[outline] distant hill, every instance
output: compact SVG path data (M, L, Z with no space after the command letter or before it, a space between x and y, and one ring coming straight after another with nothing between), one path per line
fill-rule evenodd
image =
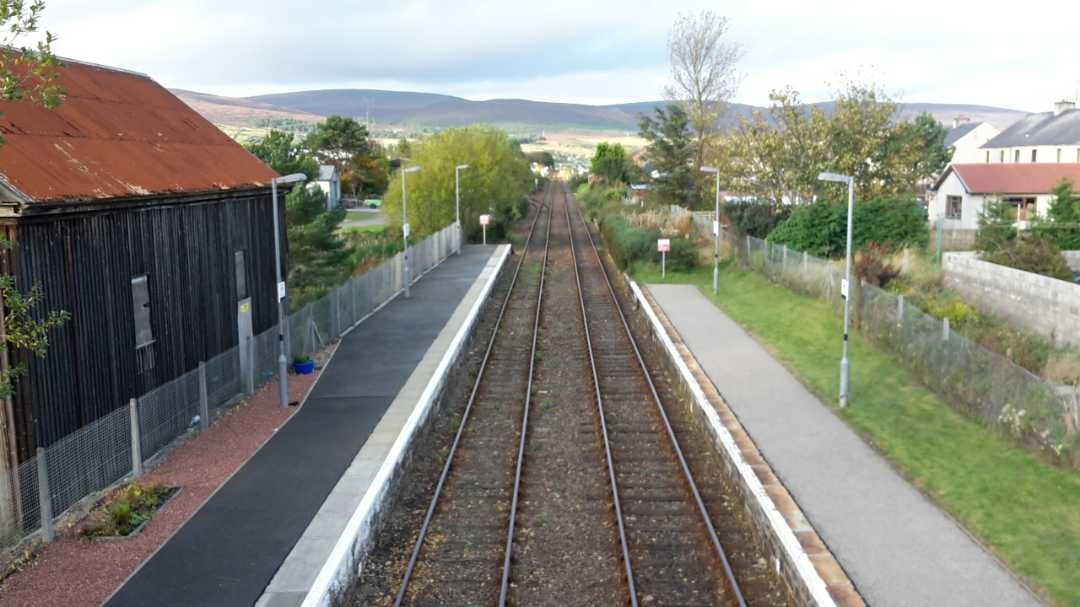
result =
M360 89L339 89L294 92L241 98L231 98L179 90L174 92L215 124L237 127L253 127L262 118L289 118L311 123L329 115L345 115L368 120L380 125L408 128L437 128L476 124L489 124L513 129L607 131L637 131L640 115L666 102L654 101L600 106L511 99L499 99L476 101L441 94ZM986 121L1002 129L1027 114L1017 110L966 104L901 103L900 119L909 119L922 112L928 112L948 127L956 116L965 116L974 121ZM743 104L732 104L724 119L724 124L732 124L765 108ZM834 104L826 101L817 105L829 112Z

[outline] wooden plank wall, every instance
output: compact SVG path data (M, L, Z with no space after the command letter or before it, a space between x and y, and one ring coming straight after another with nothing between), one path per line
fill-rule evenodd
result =
M45 446L124 405L128 400L196 368L198 363L237 345L234 252L244 249L255 335L276 324L272 205L269 192L259 190L220 198L174 200L67 215L61 214L21 219L13 232L15 263L21 288L41 284L45 294L45 309L64 309L72 314L71 321L51 335L49 352L44 359L22 356L31 371L18 387L14 401L14 415L20 461L30 456L38 445ZM137 373L131 286L132 277L148 275L153 333L153 370Z

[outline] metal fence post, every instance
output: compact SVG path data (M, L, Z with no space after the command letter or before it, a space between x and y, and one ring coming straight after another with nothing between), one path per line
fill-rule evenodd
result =
M247 375L243 378L245 391L246 394L253 394L255 390L255 370L256 364L254 342L252 337L248 336L245 340L243 347L247 349L249 362Z
M208 429L209 423L208 388L206 365L205 361L200 361L198 367L200 405L200 430L204 431Z
M143 473L143 463L141 449L141 436L140 419L137 399L132 397L129 401L129 405L131 436L132 473L135 478L141 477Z
M942 318L942 337L943 341L948 341L950 337L950 325L949 318Z
M46 449L42 447L38 447L36 451L36 457L39 497L39 509L41 521L41 526L45 541L48 542L54 541L55 533L53 522L51 495L49 484L47 460L47 453Z
M905 300L903 295L899 295L897 299L897 318L896 322L898 328L903 326Z
M340 323L339 296L338 289L334 289L330 291L331 319L330 337L332 338L339 337L341 332L340 327Z

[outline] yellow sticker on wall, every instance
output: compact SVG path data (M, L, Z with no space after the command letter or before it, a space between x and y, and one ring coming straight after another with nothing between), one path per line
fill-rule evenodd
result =
M244 303L242 304L241 305L241 312L246 313L250 312L250 304L248 303Z

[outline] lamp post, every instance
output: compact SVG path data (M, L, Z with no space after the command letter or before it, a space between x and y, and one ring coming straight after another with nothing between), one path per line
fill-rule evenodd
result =
M470 168L468 164L463 164L455 167L455 198L456 220L458 237L456 254L460 254L463 237L463 232L460 215L460 171Z
M853 229L854 177L847 175L825 172L819 174L818 179L822 181L841 183L846 183L848 187L848 201L846 247L845 289L843 289L844 309L843 342L841 365L839 405L842 409L848 405L849 365L848 353L850 310L850 297L852 285L852 249Z
M700 166L702 172L714 174L716 178L715 213L715 219L713 223L714 239L714 258L713 281L713 288L714 294L718 294L719 274L720 236L720 176L718 168L709 166Z
M413 173L421 170L421 166L413 166L406 168L403 159L401 167L402 194L403 198L402 205L402 225L404 249L403 253L404 271L404 295L406 298L410 297L410 283L411 279L409 263L409 251L408 244L410 231L407 216L407 198L406 173Z
M271 182L273 207L273 223L277 298L279 356L278 360L279 374L279 392L280 406L284 408L288 406L288 394L287 363L285 339L285 307L286 285L282 277L281 262L281 251L278 202L277 186L305 181L308 177L302 173L297 173L273 178ZM253 360L248 364L254 364Z

